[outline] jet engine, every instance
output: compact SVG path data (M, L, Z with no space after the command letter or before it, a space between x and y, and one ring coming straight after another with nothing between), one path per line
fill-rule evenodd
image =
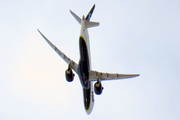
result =
M71 68L69 66L68 68L65 72L66 79L68 82L72 82L74 80L74 76L75 76Z
M103 88L100 82L96 82L94 85L94 90L97 95L100 95L102 92Z

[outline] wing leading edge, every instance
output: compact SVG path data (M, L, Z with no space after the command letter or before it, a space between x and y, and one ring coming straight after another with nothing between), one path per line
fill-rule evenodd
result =
M123 79L130 78L139 76L139 74L125 74L111 73L106 73L90 70L89 71L89 80L92 81L97 81L98 77L99 78L104 81L104 80L108 80Z
M54 49L57 54L69 65L70 65L71 68L77 73L78 73L78 69L77 71L78 67L77 63L76 63L68 57L62 52L53 44L40 32L37 28L38 31L45 40L52 48L53 49Z
M97 71L89 70L89 81L97 81L98 78L102 80L102 81L109 80L123 79L136 77L140 75L141 74L126 74L110 73L99 72ZM78 67L77 63L76 63L68 57L53 44L37 29L38 31L45 40L60 57L69 65L70 65L71 68L77 73L78 73Z

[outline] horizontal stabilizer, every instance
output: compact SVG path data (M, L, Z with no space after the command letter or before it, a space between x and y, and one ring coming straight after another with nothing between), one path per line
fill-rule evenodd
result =
M95 26L99 26L99 22L90 22L86 21L86 28L95 27Z
M70 12L73 16L78 22L80 25L81 23L81 18L76 15L75 13L70 10Z
M107 73L99 72L91 70L89 70L89 80L92 81L97 81L98 77L99 78L102 80L108 80L123 79L130 78L139 76L139 74L125 74L111 73Z

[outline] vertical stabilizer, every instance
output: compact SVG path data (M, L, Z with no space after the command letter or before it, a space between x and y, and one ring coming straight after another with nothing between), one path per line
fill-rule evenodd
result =
M81 26L81 20L85 21L86 22L86 26L84 27L88 28L92 27L99 26L99 23L97 22L91 22L90 19L93 13L95 7L95 3L87 15L85 19L83 15L83 18L82 19L73 12L70 10L70 12L73 16L78 22Z
M95 4L94 4L90 11L87 15L85 19L86 21L90 21L90 19L93 13L95 6Z

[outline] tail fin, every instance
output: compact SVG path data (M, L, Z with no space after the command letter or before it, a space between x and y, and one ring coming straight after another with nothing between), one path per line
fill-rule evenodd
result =
M87 15L85 19L86 23L86 28L97 26L100 24L97 22L91 22L90 19L94 10L95 6L95 4L94 4L90 11ZM73 16L78 22L80 24L81 24L81 20L83 20L73 12L70 10L70 12Z
M93 13L95 6L95 4L94 4L90 11L87 15L85 19L86 21L90 21L90 19Z

